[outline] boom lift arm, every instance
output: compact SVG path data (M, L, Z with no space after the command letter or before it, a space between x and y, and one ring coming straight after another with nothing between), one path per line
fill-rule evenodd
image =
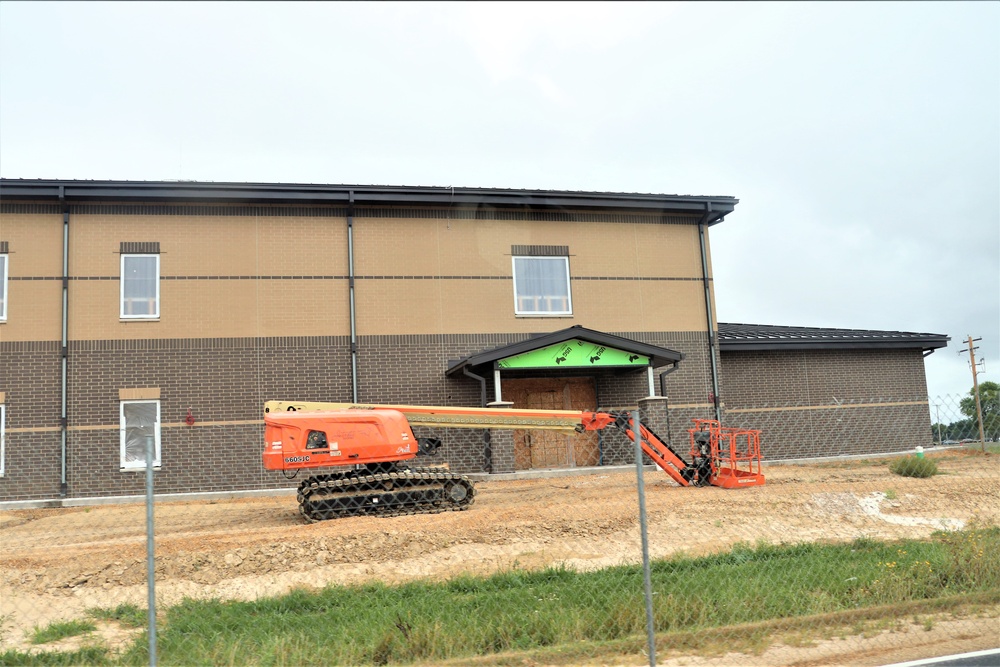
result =
M687 464L677 451L640 422L639 427L640 444L643 452L670 477L681 486L697 485L702 486L709 484L711 476L708 452L700 452L694 455L692 465ZM597 431L613 425L628 436L629 440L635 441L635 430L631 413L626 412L612 413L584 412L581 421L582 430Z
M352 435L350 454L333 444L330 451L309 452L300 450L306 434L300 433L297 447L293 437L279 438L268 431L269 450L264 455L265 468L273 470L291 470L350 465L354 467L390 466L433 451L434 442L418 441L410 430L409 425L454 428L508 428L557 430L566 432L599 431L612 425L634 440L634 428L630 413L478 408L439 406L375 405L339 403L270 401L265 404L265 424L293 421L300 430L320 429L319 422L346 425L366 420L362 415L381 414L383 420L392 418L392 426L382 431L392 431L393 436L370 430L366 436ZM682 487L712 485L730 488L765 484L760 469L759 430L724 428L716 420L695 420L695 428L689 429L691 463L644 424L639 424L640 445L644 453ZM334 433L327 433L324 439L337 438ZM353 434L360 428L356 425L350 429ZM395 448L385 448L391 440ZM402 433L400 442L395 433Z

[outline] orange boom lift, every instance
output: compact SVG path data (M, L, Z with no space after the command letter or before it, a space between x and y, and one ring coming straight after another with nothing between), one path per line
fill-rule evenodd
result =
M465 510L474 502L475 490L470 479L439 467L411 467L406 462L434 452L441 444L437 438L415 438L410 425L451 428L510 428L572 431L597 431L613 426L634 440L635 427L630 412L588 412L545 410L531 410L272 401L265 404L264 469L297 472L301 470L334 469L305 478L298 487L299 510L308 521L363 514L385 516ZM759 430L724 428L716 420L694 420L696 426L689 430L691 463L644 425L638 424L642 451L680 486L716 486L732 488L765 484L760 469Z

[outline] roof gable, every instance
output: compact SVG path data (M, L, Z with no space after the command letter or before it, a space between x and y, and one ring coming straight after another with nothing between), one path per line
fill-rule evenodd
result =
M576 325L559 331L532 337L524 341L488 350L450 363L445 375L463 374L463 369L486 366L510 370L547 369L617 369L659 367L677 363L685 357L682 353Z

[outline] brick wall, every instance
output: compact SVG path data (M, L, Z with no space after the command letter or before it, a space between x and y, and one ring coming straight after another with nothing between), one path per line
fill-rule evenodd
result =
M902 451L931 444L931 420L927 396L922 351L918 349L824 350L723 352L721 370L726 425L762 429L762 454L765 459L803 458Z
M155 389L159 396L161 416L161 468L156 477L156 491L164 493L287 487L298 482L261 469L263 401L279 399L347 402L351 400L350 346L347 336L248 339L196 339L76 341L69 345L67 467L69 497L105 496L143 493L144 475L120 469L120 391L124 389ZM0 391L5 391L8 417L7 475L0 479L0 501L58 496L60 471L59 405L60 371L58 343L0 343ZM406 404L481 406L481 383L466 377L449 378L444 375L450 361L527 338L524 334L486 334L478 335L371 336L358 339L359 401ZM421 464L447 464L458 472L496 472L513 466L503 432L497 432L489 453L483 430L423 429L417 435L441 437L444 446ZM595 377L600 408L635 406L638 399L649 394L645 372L616 375L605 372ZM708 368L697 360L705 337L696 333L622 335L688 352L685 372L703 385ZM631 461L630 444L609 430L603 434L605 465ZM695 396L674 381L680 371L669 376L668 387L684 400ZM700 408L681 408L671 413L686 421L692 413L704 417L707 403ZM189 408L195 420L194 427L184 424ZM493 400L493 384L489 378L486 399Z
M130 204L95 202L70 206L70 241L67 474L70 496L140 493L143 475L120 471L119 390L145 388L159 391L162 423L162 466L156 486L162 492L272 488L296 483L261 468L261 405L265 400L348 401L352 398L346 208L338 207ZM445 378L449 361L577 324L685 353L678 370L665 377L670 417L656 430L685 452L691 418L711 416L711 375L708 361L698 231L693 219L659 214L359 207L354 216L359 400L369 402L480 406L481 385L470 377ZM9 320L0 326L0 387L7 405L7 475L0 480L0 500L54 496L58 493L60 458L59 435L62 217L59 206L0 204L0 239L10 244ZM924 381L921 356L902 352L872 361L849 356L722 356L722 393L734 418L772 424L773 452L806 451L802 412L793 413L798 422L781 421L782 412L748 412L805 398L808 407L823 406L826 394L860 400L870 395L893 396ZM514 314L511 256L512 245L568 245L574 314L566 317L518 317ZM119 320L121 242L157 242L160 249L160 318L143 322ZM464 472L513 469L509 433L473 431L436 432L445 444L432 459ZM627 409L649 393L646 373L608 374L594 376L599 408ZM601 433L605 464L631 462L631 444L616 432ZM912 435L919 431L920 406L894 405ZM858 438L819 451L881 446ZM812 429L835 429L815 411L808 423ZM641 321L645 331L630 331L632 321ZM491 378L487 381L487 400L494 400ZM196 424L183 424L189 408Z
M61 375L59 344L55 342L10 343L0 342L0 391L4 392L6 411L5 475L0 479L0 498L7 499L35 497L53 497L59 494L61 473L61 439L59 430L61 407L60 379Z

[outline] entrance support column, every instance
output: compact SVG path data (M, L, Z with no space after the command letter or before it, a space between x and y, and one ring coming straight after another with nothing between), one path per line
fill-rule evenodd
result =
M491 450L490 473L494 474L515 472L514 441L513 430L507 429L493 428L490 436ZM505 401L496 401L486 404L490 408L509 409L513 407L513 403Z

